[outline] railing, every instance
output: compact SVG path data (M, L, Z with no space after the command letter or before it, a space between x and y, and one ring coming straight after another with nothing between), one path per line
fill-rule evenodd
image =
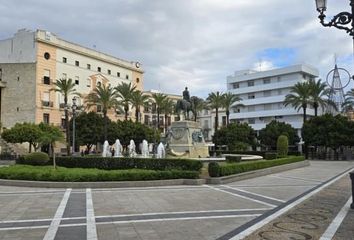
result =
M53 102L49 101L46 101L42 100L42 106L45 107L53 107Z

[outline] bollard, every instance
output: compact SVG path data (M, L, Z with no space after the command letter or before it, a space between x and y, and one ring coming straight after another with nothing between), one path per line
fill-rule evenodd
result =
M354 171L349 173L351 174L350 175L352 187L352 198L351 209L354 209Z

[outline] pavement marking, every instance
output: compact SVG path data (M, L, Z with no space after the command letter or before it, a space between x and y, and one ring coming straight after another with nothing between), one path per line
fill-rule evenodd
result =
M230 192L226 190L220 189L219 188L208 185L204 185L206 186L217 191L223 192L234 196L242 198L265 205L272 207L276 207L276 205L272 204L262 201L248 197L244 196L234 193Z
M96 240L98 239L97 234L95 217L93 204L92 197L92 192L90 188L87 188L86 191L86 216L87 228L86 226L87 234L87 240Z
M59 206L51 223L43 239L44 240L54 240L55 237L60 224L60 218L62 218L63 214L67 204L72 189L70 188L66 190L62 200Z
M146 187L128 188L117 188L99 189L92 189L92 192L120 192L139 191L155 191L174 190L184 190L203 190L208 188L201 186L189 186L191 187L182 186L180 187Z
M0 196L3 195L20 194L37 194L46 193L44 194L51 193L63 193L66 191L64 190L55 190L51 191L20 191L4 192L0 192Z
M349 198L349 199L337 215L333 220L321 237L320 240L331 240L337 231L342 222L346 216L349 210L350 210L350 206L352 201L352 197Z
M242 192L257 196L268 199L284 203L285 201L286 203L286 201L279 199L263 195L251 192L241 189L233 187L231 187L227 185L220 185L227 188L236 190Z
M290 176L278 175L271 175L270 177L280 178L285 179L289 179L300 180L310 182L314 182L321 183L324 181L316 180L317 179L302 178Z
M302 202L306 200L312 196L333 183L341 178L345 175L352 171L354 168L351 168L339 174L326 182L323 183L318 185L319 186L314 189L309 191L299 198L296 197L294 201L284 206L279 206L280 209L258 222L254 223L242 231L231 237L227 236L233 232L231 232L219 238L220 239L224 239L239 240L243 239L252 233L265 225L278 217L291 209Z
M227 185L232 187L247 188L266 188L283 187L312 187L316 185L317 184L311 184L303 185L305 184L297 185L283 185L277 184L273 185L269 184L265 185L235 185L229 184L231 185Z

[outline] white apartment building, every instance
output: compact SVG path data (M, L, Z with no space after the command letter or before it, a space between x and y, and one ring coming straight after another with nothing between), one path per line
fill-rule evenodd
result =
M295 128L299 130L302 128L303 122L302 110L298 111L290 105L285 107L283 103L286 95L290 93L290 88L299 82L306 81L316 78L319 74L317 69L308 65L302 64L261 72L250 70L237 71L231 76L227 76L227 87L228 91L242 98L241 103L245 106L231 110L230 121L243 122L247 122L254 130L260 130L273 120L289 123ZM306 110L309 116L314 116L314 110L310 108Z
M212 141L212 137L214 134L215 130L215 126L216 114L215 109L205 109L202 111L198 112L197 120L202 128L202 129L204 136L205 141ZM218 114L218 127L226 126L226 113L225 109L219 109Z

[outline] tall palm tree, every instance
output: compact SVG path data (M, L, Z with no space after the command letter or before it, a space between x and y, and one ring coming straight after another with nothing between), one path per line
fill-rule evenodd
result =
M135 90L131 95L131 97L130 101L132 105L135 109L135 114L136 122L141 122L141 119L139 119L140 111L141 106L145 106L147 103L149 99L149 96L144 94L139 90Z
M64 107L65 113L65 120L66 140L66 146L67 154L69 157L70 153L70 134L69 121L68 102L68 98L70 95L77 94L75 87L75 83L70 79L58 79L54 84L55 87L50 90L61 93L64 97L64 101L65 109Z
M166 98L163 103L163 107L162 105L165 121L165 133L167 132L168 124L167 125L168 121L168 116L174 113L175 107L175 103L172 99L168 98Z
M191 99L192 107L192 111L194 116L194 120L196 123L197 119L197 116L198 112L199 112L206 108L206 104L204 100L205 99L200 98L196 96L193 96L189 99Z
M345 95L345 99L342 105L343 111L346 112L354 109L354 89L352 89L348 91Z
M227 122L226 123L228 127L229 123L230 109L232 107L240 106L242 106L244 105L240 103L236 105L233 105L237 102L239 102L243 100L238 96L229 92L224 94L223 105L226 111L226 118Z
M291 105L298 111L302 108L303 110L303 120L305 123L306 119L307 115L306 116L306 111L308 107L311 103L311 93L310 89L309 84L308 82L298 82L292 87L291 88L290 93L286 96L283 104L286 106L290 104Z
M133 86L130 82L129 84L127 83L122 82L116 87L115 88L117 95L121 100L120 101L120 102L123 106L125 114L125 120L128 120L129 104L131 100L132 93L136 90L136 86Z
M87 108L91 108L91 107L99 105L102 107L102 111L104 120L104 138L106 141L107 137L107 128L108 122L107 113L109 109L116 108L119 104L117 99L116 98L116 93L114 89L109 86L106 87L105 85L100 85L85 97L85 103Z
M331 90L325 83L321 82L321 79L317 80L319 81L314 80L310 80L309 83L311 104L313 107L315 112L315 116L319 115L318 114L318 108L321 107L323 111L325 107L331 107L337 110L337 107L335 103L328 98Z
M213 92L209 93L208 97L207 98L207 102L208 106L212 109L215 109L215 114L216 112L215 119L215 124L214 128L215 132L217 131L218 127L219 108L222 108L223 106L223 104L224 94L218 91L217 92Z
M161 93L153 93L152 96L152 98L154 102L156 104L157 120L157 124L159 128L160 118L160 113L162 112L165 99L167 98L167 96Z

